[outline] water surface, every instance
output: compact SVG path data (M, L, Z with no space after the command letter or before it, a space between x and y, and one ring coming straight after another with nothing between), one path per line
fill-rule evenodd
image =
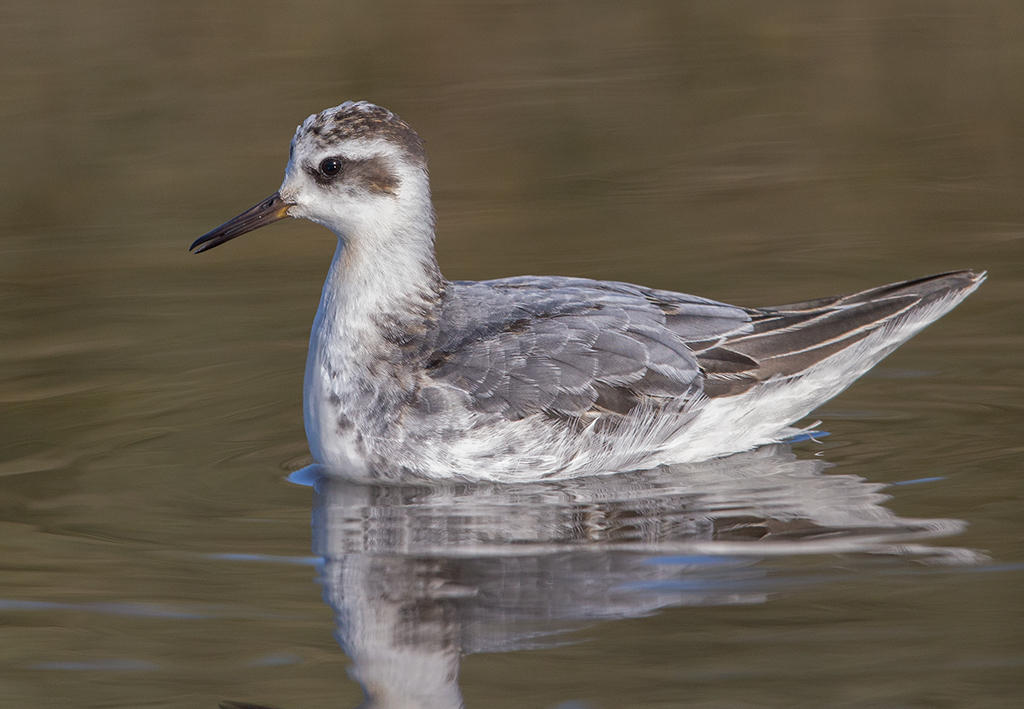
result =
M0 614L0 704L5 706L210 707L229 699L292 709L360 705L366 689L377 706L437 706L538 707L1016 707L1024 691L1021 397L1024 195L1024 11L1015 3L653 3L626 9L616 4L460 3L343 6L321 3L227 5L105 2L48 6L16 1L0 9L3 160L0 170ZM196 258L185 251L192 239L277 188L293 126L310 113L353 97L373 100L397 110L428 139L439 224L438 258L450 279L553 273L635 281L754 306L789 302L954 268L989 268L990 280L967 301L814 415L830 436L701 466L550 486L374 489L320 478L310 468L301 423L301 379L308 330L334 240L310 223L283 223Z

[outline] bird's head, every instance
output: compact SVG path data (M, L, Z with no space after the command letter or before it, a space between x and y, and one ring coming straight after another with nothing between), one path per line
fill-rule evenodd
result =
M375 248L401 247L394 240L433 238L433 215L424 145L417 133L399 117L386 109L368 102L347 102L308 117L297 129L291 143L289 160L280 189L274 194L196 240L190 247L194 253L202 252L255 229L286 217L304 218L328 227L347 243L372 242Z

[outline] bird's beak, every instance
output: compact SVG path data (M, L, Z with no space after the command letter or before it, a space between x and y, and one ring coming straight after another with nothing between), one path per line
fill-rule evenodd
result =
M282 219L288 216L288 209L293 205L284 201L278 191L277 192L195 240L189 248L194 253L200 253L224 243L236 237L266 225Z

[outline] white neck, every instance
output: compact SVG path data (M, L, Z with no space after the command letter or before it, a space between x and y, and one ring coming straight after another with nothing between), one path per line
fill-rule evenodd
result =
M364 144L348 142L344 148L349 157L384 160L397 178L397 189L388 193L377 193L360 186L326 191L310 182L304 171L290 162L281 190L296 203L291 212L292 216L307 218L325 226L338 236L339 243L324 285L317 320L318 328L329 337L372 344L375 329L392 320L404 320L427 304L435 304L443 284L434 254L434 219L428 175L425 165L406 161L395 147L380 141L369 141Z
M404 366L410 350L429 338L435 325L444 283L437 268L429 239L423 239L424 248L367 252L365 244L353 239L348 244L340 239L324 287L312 330L305 374L304 401L306 434L316 461L344 461L355 467L362 455L336 436L341 414L348 421L366 418L361 428L386 423L388 407L381 408L381 401L403 397L415 387L415 370Z
M306 432L315 460L359 462L363 456L359 436L383 436L397 402L415 390L417 370L408 360L427 349L433 336L445 287L434 256L433 213L426 167L396 161L392 164L400 180L397 190L387 195L339 190L327 192L302 183L304 171L289 168L281 193L293 193L293 216L306 217L327 227L339 237L338 245L325 281L311 335L304 390ZM341 429L358 432L347 437L338 434Z
M364 234L348 239L340 237L323 289L317 318L318 324L331 339L344 338L354 345L359 344L371 347L378 341L383 326L401 326L410 321L423 320L424 308L435 307L443 284L433 251L432 225L429 221L422 225L426 233L375 235Z

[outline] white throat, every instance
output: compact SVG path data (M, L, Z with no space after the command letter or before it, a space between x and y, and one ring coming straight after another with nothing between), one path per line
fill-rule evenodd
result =
M338 244L326 278L311 335L304 388L306 433L316 460L351 460L354 465L361 457L357 449L347 450L350 442L337 435L338 421L371 417L381 401L410 391L415 384L399 364L406 346L428 335L434 324L444 286L434 255L433 217L427 191L425 200L413 209L399 199L375 219L346 220L345 224L327 224L338 236ZM324 444L339 448L327 454Z
M326 318L320 325L339 332L330 333L332 338L358 339L369 345L375 340L374 331L379 328L381 319L402 318L424 301L436 297L441 279L433 249L433 220L428 217L418 223L380 224L383 233L365 232L348 237L339 234L337 247L323 287L317 319Z

